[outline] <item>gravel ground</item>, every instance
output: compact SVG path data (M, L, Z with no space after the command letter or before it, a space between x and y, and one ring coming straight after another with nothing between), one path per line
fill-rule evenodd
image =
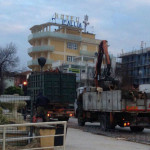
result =
M75 118L71 118L68 123L68 127L69 127L82 130L82 131L89 132L94 134L103 135L110 137L113 137L117 139L121 139L120 138L125 140L139 143L148 144L150 145L150 129L144 129L144 131L139 133L135 133L131 132L129 128L122 128L118 127L114 130L109 131L105 132L100 130L100 126L99 123L86 123L85 126L82 127L78 126L77 121L77 119Z
M150 146L145 144L141 144L133 142L125 141L121 139L118 138L118 139L110 137L102 136L103 135L98 135L82 131L78 129L68 128L66 143L66 150L115 150L113 149L118 150L150 150Z

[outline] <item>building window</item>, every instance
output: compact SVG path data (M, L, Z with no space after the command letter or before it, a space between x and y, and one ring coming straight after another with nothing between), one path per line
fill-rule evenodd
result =
M74 56L67 56L67 61L69 62L73 62L73 60Z
M68 42L67 44L67 48L70 49L78 50L76 49L78 49L78 45L76 43Z

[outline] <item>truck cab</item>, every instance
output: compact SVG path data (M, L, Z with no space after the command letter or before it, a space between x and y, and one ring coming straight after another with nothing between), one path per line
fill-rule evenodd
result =
M74 106L74 110L75 116L77 119L78 115L78 110L77 99L75 99ZM78 98L79 94L81 94L83 92L84 88L87 88L85 87L80 87L76 89L77 96Z

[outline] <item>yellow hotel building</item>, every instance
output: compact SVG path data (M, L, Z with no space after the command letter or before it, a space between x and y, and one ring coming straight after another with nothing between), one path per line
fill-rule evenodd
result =
M60 60L66 62L73 61L73 58L77 56L94 56L95 52L97 52L100 41L101 40L95 39L95 34L90 33L81 31L84 29L78 27L65 25L63 24L49 22L40 25L36 25L30 28L31 32L31 35L29 35L28 40L32 47L28 49L28 52L29 56L33 59L30 61L28 61L28 67L34 71L39 71L40 69L39 65L38 64L37 58L41 57L45 57L47 61L43 69L46 70L51 68L52 67L52 63L57 61Z

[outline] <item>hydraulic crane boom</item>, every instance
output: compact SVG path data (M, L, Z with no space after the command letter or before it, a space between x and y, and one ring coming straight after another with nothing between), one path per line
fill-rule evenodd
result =
M99 87L98 81L100 80L101 74L101 69L103 57L104 53L105 54L107 66L107 69L105 74L105 78L108 76L110 76L110 71L111 65L109 56L108 51L108 47L107 42L108 41L105 40L101 41L101 44L100 42L98 53L96 65L96 73L95 77L96 83L95 81L96 87Z

